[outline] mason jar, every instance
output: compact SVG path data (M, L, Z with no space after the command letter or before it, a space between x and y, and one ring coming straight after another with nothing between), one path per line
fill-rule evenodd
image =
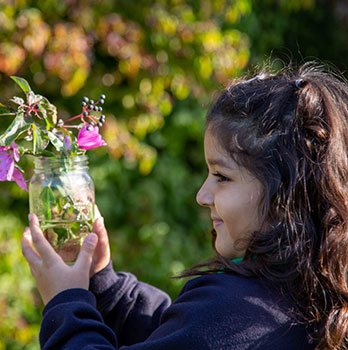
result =
M29 202L30 212L37 215L44 235L55 250L62 258L66 263L71 264L75 262L84 239L92 230L94 219L95 194L93 181L88 172L88 159L86 155L81 156L69 157L62 155L60 158L36 157L34 163L34 173L30 181L29 188Z

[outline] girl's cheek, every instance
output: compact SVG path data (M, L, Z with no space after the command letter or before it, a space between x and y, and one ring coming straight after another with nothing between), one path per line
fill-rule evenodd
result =
M229 203L227 196L216 194L214 198L214 205L218 216L222 218L224 217L227 218L230 213L233 213L233 205L230 204L232 203Z

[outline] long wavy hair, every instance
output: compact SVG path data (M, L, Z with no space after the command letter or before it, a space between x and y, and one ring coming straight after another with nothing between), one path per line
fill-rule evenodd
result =
M311 336L316 341L317 349L348 349L348 86L343 80L313 64L308 64L295 71L289 70L274 74L262 71L251 79L235 80L217 96L207 115L207 125L221 145L238 164L246 168L260 180L264 187L262 210L269 229L254 233L247 247L243 261L238 264L219 255L184 272L180 277L213 273L223 268L226 272L236 273L246 276L258 276L281 287L282 291L292 298L303 320L311 326ZM213 229L213 239L216 234Z

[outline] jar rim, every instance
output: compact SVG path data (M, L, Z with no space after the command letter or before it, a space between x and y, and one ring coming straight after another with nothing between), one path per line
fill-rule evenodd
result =
M34 163L34 170L43 170L47 168L54 169L69 170L73 170L80 169L88 167L88 159L87 155L78 155L72 157L68 156L59 158L60 157L40 156L35 158Z

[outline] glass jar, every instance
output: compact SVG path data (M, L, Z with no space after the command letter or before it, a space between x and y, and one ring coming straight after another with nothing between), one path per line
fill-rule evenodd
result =
M30 212L37 214L41 228L46 238L55 250L62 258L66 263L71 264L75 262L84 239L92 230L94 218L94 208L95 200L94 183L88 172L88 163L87 156L82 156L68 157L63 154L61 158L55 158L39 157L35 158L34 169L34 173L30 181L29 188L29 200Z

